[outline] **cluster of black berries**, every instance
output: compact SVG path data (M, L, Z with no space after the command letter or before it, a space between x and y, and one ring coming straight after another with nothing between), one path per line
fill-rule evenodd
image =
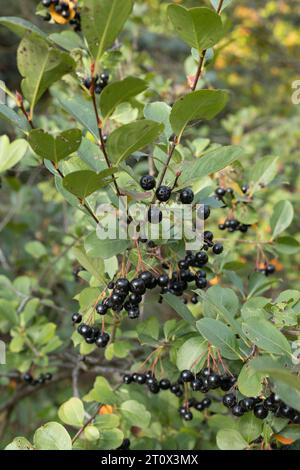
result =
M77 32L81 31L81 19L80 14L77 10L77 6L74 4L70 5L69 2L62 0L42 0L42 3L45 8L52 8L55 13L59 15L65 20L69 20L69 23L74 26L74 30ZM50 21L52 17L51 10L44 17L44 21Z
M164 185L160 185L156 190L155 194L158 201L163 202L167 202L171 198L172 192L172 188ZM140 184L142 188L146 191L153 190L156 186L156 182L154 177L150 175L144 175L140 180ZM194 195L193 191L189 188L185 188L180 191L179 196L180 201L184 204L191 204L194 200Z
M169 379L165 378L157 380L154 374L150 371L146 373L139 373L127 374L123 376L123 382L126 384L136 383L140 385L146 384L151 393L156 394L163 390L168 390L178 398L182 398L184 395L184 384L190 384L190 387L193 392L198 391L202 393L206 393L210 390L220 387L224 391L230 390L236 382L236 378L228 375L224 375L220 376L212 371L208 368L204 368L201 372L195 375L189 370L184 370L180 375L177 381L172 383ZM205 397L202 401L197 401L195 397L190 397L179 409L179 415L185 420L189 421L193 419L193 416L190 409L192 407L199 411L209 408L212 402L209 397Z
M108 286L108 288L113 290L110 296L106 298L96 306L96 312L101 315L105 315L108 311L110 309L118 313L125 309L128 313L128 317L131 319L139 318L140 312L139 306L142 301L143 296L146 292L147 289L154 289L157 285L156 277L150 271L144 271L136 278L131 281L125 278L119 278L115 283L111 282Z
M43 385L46 382L52 380L52 374L50 373L41 374L35 379L30 372L28 372L24 374L22 378L25 383L30 385L33 386Z
M162 185L157 188L155 193L156 197L159 202L168 202L171 197L172 193L172 188ZM155 189L156 185L156 182L154 177L150 175L144 175L140 180L140 185L144 191L149 191ZM179 199L182 204L192 204L194 200L194 195L193 191L189 188L185 188L180 191L179 195ZM162 220L162 213L158 207L152 206L148 212L148 219L149 223L160 223ZM205 220L209 219L210 213L210 208L206 205L202 205L198 211L198 217Z
M266 419L271 411L277 417L289 419L293 424L300 424L300 413L284 403L278 396L273 393L268 397L264 399L257 397L247 397L238 401L237 401L235 393L230 393L223 396L223 405L230 409L233 415L239 417L243 416L246 412L253 411L255 416L260 419Z
M260 272L266 276L268 276L274 274L276 271L276 269L274 265L269 263L265 262L264 267L259 269L258 268L258 272Z
M94 344L98 347L101 348L105 348L109 342L110 339L110 335L108 333L101 330L96 326L91 326L87 324L83 323L82 323L78 326L77 330L80 335L84 338L86 343L89 344Z
M96 94L101 94L104 88L108 85L109 81L109 74L106 72L104 72L99 75L96 75L94 79L94 89ZM84 79L83 83L86 89L90 90L93 80L89 77ZM107 141L107 136L106 139Z
M227 195L231 196L233 199L234 195L234 191L232 188L228 187L229 188L217 187L215 191L215 195L217 199L223 201L224 197ZM243 193L246 194L248 193L249 187L247 184L243 184L241 188Z
M237 220L233 218L232 219L228 219L223 223L219 224L219 229L223 231L223 230L227 230L229 233L233 233L234 232L239 231L243 233L247 233L249 228L252 226L248 224L243 224L241 223Z

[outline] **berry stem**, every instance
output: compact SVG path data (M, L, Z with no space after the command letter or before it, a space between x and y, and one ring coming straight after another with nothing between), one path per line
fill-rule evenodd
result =
M166 173L169 165L170 163L175 150L176 146L180 141L181 136L174 136L174 138L171 147L170 146L168 157L166 162L163 168L157 187L160 187L163 182ZM200 60L197 71L191 90L192 92L196 90L197 85L202 73L203 67L205 62L205 58L207 50L203 50L200 56ZM217 9L217 13L220 15L224 0L219 0L219 3ZM153 204L154 203L156 199L156 195L154 195L154 196L151 203Z
M94 75L92 79L91 90L91 94L93 106L97 123L98 130L99 134L99 140L98 144L103 153L106 163L109 169L113 168L112 167L110 160L108 156L102 130L102 123L99 114L97 106L95 91L95 80ZM117 195L120 197L121 193L114 175L112 175L113 179L113 183L115 187Z
M91 424L98 414L102 406L102 404L98 404L96 412L89 418L85 424L81 427L72 440L72 444L74 444L84 431L87 427L90 423Z

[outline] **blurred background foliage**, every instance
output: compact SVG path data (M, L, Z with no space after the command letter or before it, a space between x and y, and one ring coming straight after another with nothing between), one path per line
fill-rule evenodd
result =
M299 228L300 152L299 140L300 122L300 105L292 105L292 83L300 77L300 5L298 0L250 0L246 2L234 1L224 14L230 34L219 46L202 80L215 87L230 89L231 98L225 114L211 124L190 131L193 137L204 137L223 144L231 143L243 145L245 152L243 162L245 183L254 163L266 156L279 156L280 172L271 185L257 196L262 218L258 223L259 236L264 239L270 230L267 222L275 204L282 199L290 200L294 205L296 215L289 232L300 242ZM5 191L0 191L0 272L12 281L15 291L25 298L38 290L41 301L39 308L41 317L59 324L61 340L69 344L70 314L77 304L72 300L78 291L78 284L83 282L74 275L75 264L69 253L70 246L81 236L80 223L81 215L72 211L56 190L51 175L39 165L35 157L28 151L21 163L5 175ZM195 63L188 58L190 51L182 42L175 38L165 12L168 1L154 0L137 0L134 16L129 22L121 39L123 60L117 71L120 76L143 73L151 80L153 96L161 96L170 104L188 88L187 75L194 73ZM4 446L16 434L29 434L41 421L55 419L57 405L70 396L69 389L63 386L55 388L55 396L41 390L34 402L29 395L19 407L15 402L11 410L16 414L2 440ZM17 72L15 57L19 39L5 28L0 28L0 78L13 91L19 89L20 78ZM20 16L31 21L48 32L60 32L64 28L46 23L34 13L38 2L31 0L12 0L1 4L1 15L6 16ZM280 281L273 289L272 295L285 288L299 288L300 274L300 256L287 254L275 261ZM38 106L45 117L40 119L40 126L52 129L68 127L63 115L48 94ZM249 247L235 244L233 235L229 243L232 247L230 258L255 266L255 251L250 252ZM190 0L176 2L188 7L208 5L210 1ZM8 134L11 139L16 137L16 130L0 122L0 134ZM1 382L13 392L16 385L13 379ZM7 288L0 283L1 294ZM72 93L72 83L68 83L70 93Z

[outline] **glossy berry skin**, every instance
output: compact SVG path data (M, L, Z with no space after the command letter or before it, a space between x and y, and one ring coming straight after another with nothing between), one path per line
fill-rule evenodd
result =
M43 6L47 8L50 7L51 3L52 3L51 0L42 0L42 2Z
M207 253L201 251L197 253L195 257L196 259L197 264L200 266L204 266L208 261L208 257Z
M154 189L156 185L156 182L154 177L150 175L144 175L140 180L140 184L141 188L147 191Z
M181 372L181 376L180 376L183 382L190 382L194 380L194 375L191 371L187 370L185 370Z
M189 188L184 188L180 193L180 200L182 204L190 204L192 203L194 199L194 195L193 191Z
M170 393L177 394L177 392L181 390L179 384L171 384L170 390L172 392Z
M152 284L153 280L153 275L148 271L143 271L139 276L140 279L142 279L146 287L146 288L150 288Z
M206 399L205 397L202 401L202 405L203 403L204 408L209 408L212 402L211 399L206 397Z
M275 273L276 269L274 265L270 264L268 264L266 268L266 275L271 275Z
M195 378L191 383L191 387L193 391L200 391L203 385L203 380L200 378Z
M150 385L148 385L149 391L154 394L158 394L160 390L159 384L157 382L155 383L154 383Z
M146 288L145 284L143 280L139 278L132 280L130 287L132 292L137 294L142 295L145 293L146 289Z
M239 404L245 412L246 411L250 411L254 409L255 403L255 399L250 397L248 397L241 400L240 400Z
M206 205L202 205L198 210L197 212L197 216L201 219L203 220L207 220L209 217L211 213L210 207Z
M223 396L223 405L228 408L233 408L234 405L235 407L236 401L235 394L231 393Z
M171 384L169 380L167 379L161 379L159 383L160 389L164 390L168 390L170 388Z
M182 416L185 421L191 421L193 419L193 415L190 411L186 411L183 415L184 416Z
M138 374L136 381L136 383L140 384L141 385L146 383L146 378L145 374Z
M165 287L167 286L169 282L169 278L167 274L162 274L157 280L158 285L161 287Z
M208 384L211 389L215 389L219 387L221 382L220 377L218 374L212 373L208 376Z
M198 402L195 406L195 409L198 411L202 412L205 408L202 402Z
M142 296L138 294L134 293L132 293L129 297L129 302L133 305L138 305L142 300Z
M241 188L243 193L245 194L247 193L249 189L249 185L247 184L243 184Z
M128 310L128 317L131 319L135 319L139 318L140 314L140 312L137 306L133 306L132 308Z
M130 282L125 278L120 278L116 281L115 286L116 288L120 289L125 292L129 292L130 288Z
M204 278L200 278L196 279L196 287L200 289L203 289L207 287L207 280Z
M170 199L171 195L171 188L170 188L166 186L160 186L156 191L156 195L157 199L161 202L166 202Z
M110 339L110 335L109 334L104 332L99 336L98 337L95 342L96 346L100 348L105 348L107 345Z
M76 324L77 324L81 323L82 319L82 315L78 313L74 313L72 316L72 322Z
M254 407L254 415L259 419L263 419L267 418L268 414L268 410L262 406L261 405Z
M100 315L104 315L106 314L108 310L108 306L106 304L100 303L98 304L97 304L96 308L96 312Z
M133 379L131 375L127 374L123 376L123 381L125 384L129 384L132 383Z
M224 248L222 244L218 243L216 243L213 248L213 253L217 255L221 254L223 252Z
M195 305L198 303L198 298L196 295L191 298L191 303Z
M222 377L221 375L220 387L222 391L229 391L231 389L232 385L230 376L224 375Z
M149 208L148 213L148 222L153 224L157 224L161 222L163 217L162 211L157 207L155 206L153 206Z
M32 384L33 380L33 378L31 374L29 373L25 373L22 378L23 378L23 380L25 383Z
M86 338L90 336L92 332L92 328L88 325L84 324L81 324L78 328L77 330L79 334Z
M226 190L224 188L218 187L215 191L216 196L221 198L225 196L226 192Z
M232 407L232 414L235 416L239 417L243 416L244 412L241 406L237 404Z

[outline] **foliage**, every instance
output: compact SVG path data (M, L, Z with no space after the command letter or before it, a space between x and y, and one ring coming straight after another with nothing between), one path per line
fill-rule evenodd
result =
M197 374L206 366L218 373L237 377L233 389L238 399L255 396L264 399L274 392L285 404L300 413L299 344L299 236L297 228L298 148L298 110L282 109L282 91L268 107L263 93L274 95L278 81L266 84L257 77L268 69L263 57L263 70L258 70L256 48L264 48L265 56L273 55L272 42L262 47L259 38L281 41L277 53L285 57L282 47L293 53L297 43L283 41L289 7L284 1L275 13L272 1L257 9L254 1L246 9L230 1L190 2L124 1L84 0L78 3L82 32L70 25L57 26L52 19L45 32L29 21L12 16L0 17L0 23L18 36L17 67L22 81L16 94L6 85L7 103L0 105L0 117L7 131L0 139L1 212L6 213L0 222L0 334L7 347L7 364L0 366L0 429L3 439L2 447L11 450L117 449L129 438L133 449L239 449L277 448L300 439L300 423L270 412L263 421L250 412L237 419L221 404L224 391L192 392L184 387L184 403L193 396L202 401L208 396L212 401L210 408L193 411L193 420L184 422L178 412L183 399L166 390L154 395L143 385L122 383L122 375L150 369L159 377L175 382L184 369ZM103 317L98 316L95 307L110 295L109 283L125 276L131 281L147 269L156 275L177 273L177 263L185 257L185 240L163 240L153 236L150 242L116 239L103 241L96 236L96 225L107 221L96 209L105 202L115 213L119 208L119 196L128 195L129 203L140 202L146 213L155 195L140 188L140 177L151 172L159 183L173 188L172 199L177 201L183 188L192 187L196 202L211 208L205 229L213 230L215 242L224 244L224 252L217 256L209 251L209 262L204 268L209 288L190 287L183 297L153 289L143 297L140 319L128 319L125 311L110 311ZM104 350L86 342L71 317L75 311L83 317L83 322L109 333L110 339ZM269 18L280 13L283 23L273 34L262 23L262 18ZM225 220L237 219L244 231L223 232ZM96 93L99 76L109 71L110 83ZM235 58L239 58L247 52L243 71L236 70ZM233 188L218 199L216 188ZM42 17L48 12L40 3L36 13ZM266 269L273 266L277 273L270 277ZM154 43L163 36L160 52ZM34 378L24 382L28 373Z

